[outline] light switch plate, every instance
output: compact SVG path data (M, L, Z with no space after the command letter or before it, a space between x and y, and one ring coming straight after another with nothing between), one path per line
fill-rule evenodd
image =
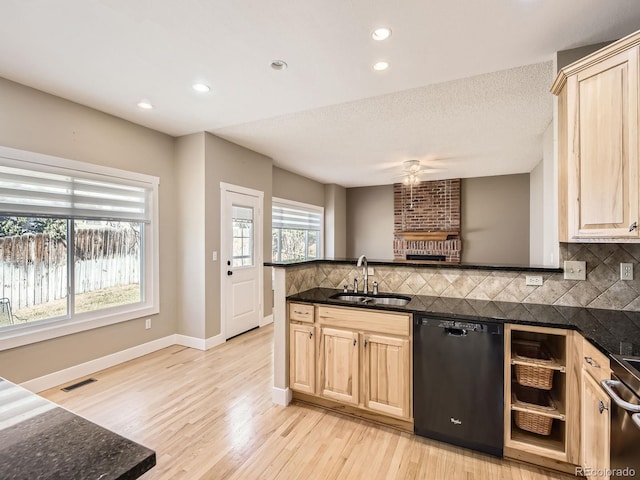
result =
M586 280L586 261L564 261L564 279L571 280Z

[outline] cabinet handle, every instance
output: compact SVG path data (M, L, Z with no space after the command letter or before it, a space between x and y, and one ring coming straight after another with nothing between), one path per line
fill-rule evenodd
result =
M608 412L609 408L609 407L605 405L603 401L601 399L599 402L598 410L599 408L599 413L602 414L606 409Z
M637 222L633 222L629 227L629 232L631 232L636 229L638 228Z
M311 339L313 337L313 333L311 330L309 333L309 338Z
M353 342L354 347L357 343L357 341L355 338L353 341Z
M306 316L310 314L309 313L308 311L302 311L294 310L293 313L298 315L302 315Z
M595 368L600 368L600 365L593 361L594 360L590 357L586 356L584 358L586 363L590 365Z

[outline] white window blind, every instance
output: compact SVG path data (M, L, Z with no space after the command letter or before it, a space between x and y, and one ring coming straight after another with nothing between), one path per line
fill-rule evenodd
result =
M79 171L62 167L24 162L0 157L0 214L8 216L34 216L64 218L89 219L112 221L128 221L149 223L152 219L152 199L154 184L106 175Z
M316 230L320 232L324 215L320 212L314 212L295 208L274 203L272 207L272 228L308 230Z

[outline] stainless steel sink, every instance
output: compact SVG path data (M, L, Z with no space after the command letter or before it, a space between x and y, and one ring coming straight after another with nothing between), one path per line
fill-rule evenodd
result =
M411 301L410 297L399 295L386 294L374 295L351 293L339 293L331 296L330 299L359 304L381 305L402 306L406 305Z

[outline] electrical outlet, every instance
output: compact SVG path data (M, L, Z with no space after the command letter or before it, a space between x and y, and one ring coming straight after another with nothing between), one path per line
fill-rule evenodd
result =
M586 280L586 261L564 261L564 279L571 280Z
M543 283L543 277L541 276L526 275L526 285L531 286L541 286Z
M633 280L633 263L620 263L620 280L623 280L628 281Z
M145 321L145 329L150 329L151 327L151 319L149 318L148 317Z
M369 275L374 275L374 267L367 267L368 276Z
M212 261L217 261L218 255L217 256L217 251L213 251L212 254Z

